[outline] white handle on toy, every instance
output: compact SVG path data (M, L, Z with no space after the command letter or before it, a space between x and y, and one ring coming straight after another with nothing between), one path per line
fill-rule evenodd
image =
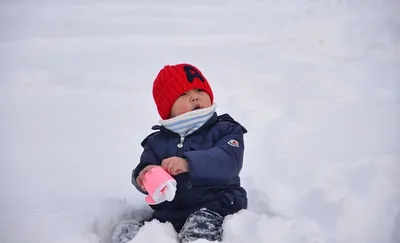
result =
M167 188L166 189L164 192L165 197L167 201L172 201L174 199L175 195L176 188L171 181L168 181L166 185Z
M157 203L160 203L166 200L171 201L174 199L176 190L176 181L174 180L169 180L158 187L158 188L154 193L152 196L153 200Z

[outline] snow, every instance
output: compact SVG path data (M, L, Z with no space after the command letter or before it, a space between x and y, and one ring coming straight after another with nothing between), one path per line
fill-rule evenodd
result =
M243 0L190 2L181 0L165 1L92 0L54 1L2 0L0 4L0 136L0 241L9 243L40 242L106 243L114 226L123 219L135 216L142 217L150 213L141 194L130 184L130 173L138 161L141 150L140 143L159 118L151 94L152 81L160 68L166 64L188 62L198 66L209 80L214 91L219 113L228 112L250 131L246 136L245 166L242 173L243 183L249 194L249 209L227 218L224 224L225 243L255 242L400 243L400 60L400 5L398 0L364 1L350 0L332 1L290 0L281 1ZM145 225L132 242L175 242L176 235L169 224L152 222Z

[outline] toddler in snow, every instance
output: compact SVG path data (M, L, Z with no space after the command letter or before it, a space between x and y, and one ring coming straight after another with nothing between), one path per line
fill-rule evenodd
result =
M190 64L166 65L158 74L153 85L153 96L161 119L160 124L152 127L156 131L148 136L141 144L144 149L139 162L132 174L132 183L142 193L147 194L145 186L145 174L155 167L159 167L170 174L176 183L176 192L172 201L150 204L154 211L152 217L162 222L171 222L178 234L178 241L184 243L200 239L206 239L210 241L222 241L222 226L224 217L247 208L247 195L245 190L241 187L239 174L243 165L244 144L243 135L247 132L245 128L227 114L217 116L212 89L208 82L199 69ZM134 220L130 220L122 223L115 230L113 236L113 243L122 243L133 239L139 229L145 223Z

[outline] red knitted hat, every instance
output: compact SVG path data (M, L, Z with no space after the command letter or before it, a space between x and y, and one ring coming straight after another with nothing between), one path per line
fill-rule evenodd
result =
M179 64L171 66L169 65L164 66L164 68L160 70L154 82L153 87L153 97L160 115L163 120L170 118L170 113L173 105L176 100L184 93L189 90L194 89L201 89L207 93L210 97L212 104L213 102L213 93L211 88L207 80L197 68L192 65L188 64Z

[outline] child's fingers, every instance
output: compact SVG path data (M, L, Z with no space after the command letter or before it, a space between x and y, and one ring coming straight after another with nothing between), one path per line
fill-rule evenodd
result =
M170 169L169 173L172 175L175 175L175 173L176 167L175 169L176 165L174 164L173 164Z
M161 164L161 166L164 168L162 169L167 169L168 167L169 162L170 164L171 158L166 158L168 159L164 159Z
M140 170L139 176L144 183L145 181L145 176L143 176L147 173L151 173L151 169L156 166L152 165L148 165L150 166L146 166L144 169L143 168L141 172Z
M179 169L175 169L171 175L174 175L175 176L183 172L182 171L182 170L178 168Z
M174 172L174 169L176 165L176 163L172 160L169 164L169 172L170 174Z
M171 169L171 170L173 173L173 175L177 175L179 170L180 170L180 167L178 163L174 163L174 164Z
M152 165L148 165L150 166L145 167L145 173L143 174L147 173L151 174L151 169L156 166Z
M139 174L138 179L140 179L140 180L142 184L146 181L145 180L144 174L147 172L143 169Z
M173 172L172 175L177 175L181 173L183 173L183 171L182 164L178 163L174 163L174 164L171 170Z
M143 175L148 172L150 173L150 171L152 167L151 165L147 166L140 172L143 174Z
M143 191L147 192L146 187L145 189L144 185L142 185L141 188Z
M168 159L164 159L162 163L162 165L163 169L167 171L169 173L171 173L171 169L174 164L172 159L170 158L166 158Z
M142 178L139 176L138 177L136 181L140 188L144 191L146 191L145 187L144 186Z

